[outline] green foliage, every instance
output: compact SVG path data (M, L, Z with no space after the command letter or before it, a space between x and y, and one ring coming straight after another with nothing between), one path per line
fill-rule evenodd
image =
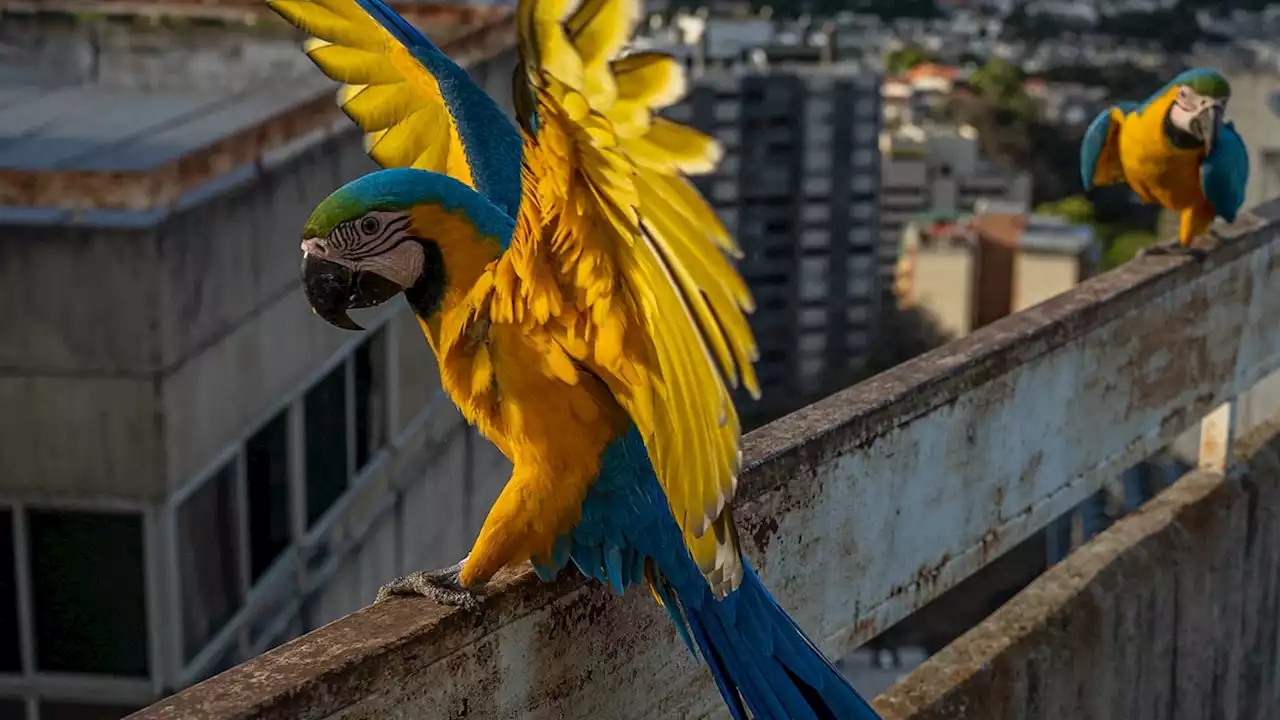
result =
M1103 254L1100 270L1105 271L1123 264L1131 260L1140 249L1153 244L1156 240L1155 234L1147 231L1133 230L1128 230L1119 233L1106 244L1106 248Z
M1076 224L1095 224L1095 212L1093 204L1085 195L1072 195L1057 201L1042 204L1035 209L1036 213L1060 217Z
M1092 226L1096 237L1104 250L1099 270L1104 271L1119 266L1132 259L1139 249L1155 242L1156 238L1155 234L1149 230L1137 229L1129 223L1105 223L1097 221L1094 205L1086 196L1077 194L1055 201L1042 204L1035 208L1036 213L1061 217L1072 223Z
M1024 74L1020 68L997 58L993 58L972 73L968 83L981 99L1005 114L1010 122L1019 120L1024 121L1034 120L1038 113L1035 101L1027 95L1023 89Z
M889 52L885 60L886 71L890 74L898 74L917 66L931 62L933 58L920 47L906 47Z

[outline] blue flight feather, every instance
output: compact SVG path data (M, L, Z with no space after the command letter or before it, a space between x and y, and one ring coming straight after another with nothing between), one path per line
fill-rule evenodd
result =
M648 559L657 592L685 644L701 652L735 720L748 720L748 709L757 720L816 720L835 717L844 720L879 720L878 715L781 609L745 560L742 585L722 600L716 600L689 553L653 469L639 432L633 426L602 453L600 472L584 500L581 523L567 534L574 539L569 559L588 576L618 591L644 581L642 571L623 572L624 563L643 567L644 559L628 559L630 553ZM559 567L538 567L539 576L552 575ZM565 564L553 551L553 564Z
M1091 190L1095 187L1094 179L1099 159L1106 145L1111 126L1110 114L1113 107L1107 107L1089 125L1081 142L1080 157L1080 162L1082 185L1086 191ZM1125 101L1116 103L1114 107L1126 114L1132 111L1138 107L1136 103Z
M357 4L407 49L436 80L447 110L457 129L476 190L500 208L511 218L515 218L521 199L523 140L515 125L490 96L471 79L470 75L429 40L426 36L379 0L356 0Z
M1202 190L1217 214L1227 222L1232 223L1243 204L1250 170L1248 154L1243 140L1230 121L1222 124L1212 151L1201 163L1201 182Z

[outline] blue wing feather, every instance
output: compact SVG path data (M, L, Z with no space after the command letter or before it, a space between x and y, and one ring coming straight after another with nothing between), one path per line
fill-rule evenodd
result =
M1227 122L1222 125L1212 152L1201 164L1201 182L1202 190L1217 214L1229 223L1234 222L1237 214L1244 203L1246 187L1250 170L1246 146L1231 122Z
M476 190L514 218L521 199L523 139L513 123L492 98L472 80L467 71L454 62L421 32L388 7L382 0L356 0L357 4L407 49L436 80L446 107L457 129Z
M1085 190L1092 190L1095 186L1094 179L1099 159L1105 147L1111 126L1111 120L1110 115L1112 108L1108 107L1098 114L1088 127L1082 140L1080 152L1080 166L1082 185ZM1138 108L1138 103L1123 101L1112 106L1127 114Z

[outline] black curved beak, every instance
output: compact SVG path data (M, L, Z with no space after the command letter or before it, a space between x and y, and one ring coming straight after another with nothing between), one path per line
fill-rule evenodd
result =
M1204 143L1206 155L1211 154L1223 122L1225 108L1220 104L1214 104L1203 110L1191 120L1196 133Z
M316 314L331 324L342 329L357 331L364 330L348 314L348 309L372 307L388 301L403 290L398 284L375 273L356 271L309 253L305 253L301 269L305 296Z

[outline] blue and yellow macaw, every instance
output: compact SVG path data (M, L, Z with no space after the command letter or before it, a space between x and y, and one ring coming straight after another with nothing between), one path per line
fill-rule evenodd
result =
M1081 170L1084 189L1126 182L1143 203L1158 204L1180 214L1180 235L1168 244L1146 249L1150 254L1184 251L1203 257L1203 252L1190 247L1193 240L1210 228L1215 216L1234 223L1244 200L1249 171L1248 155L1243 141L1230 122L1222 122L1231 91L1227 79L1212 69L1196 68L1181 73L1142 104L1124 101L1100 113L1089 126L1081 145Z
M713 139L653 113L681 99L686 80L676 59L654 51L622 54L641 13L640 0L520 0L517 10L519 64L514 82L518 127L448 56L379 0L269 0L276 12L312 35L305 50L324 72L341 83L340 105L367 134L369 153L384 168L339 188L317 207L302 232L304 290L315 312L338 327L359 330L347 312L405 294L439 363L442 384L464 414L515 466L467 558L448 569L410 574L385 586L378 595L420 594L445 603L474 607L477 591L501 568L529 562L547 580L569 563L618 592L644 582L669 613L689 649L699 648L734 717L869 720L878 716L770 596L743 557L730 506L740 467L740 426L729 392L739 383L759 394L752 365L758 351L746 320L751 296L729 257L740 251L685 175L710 171L721 153Z

